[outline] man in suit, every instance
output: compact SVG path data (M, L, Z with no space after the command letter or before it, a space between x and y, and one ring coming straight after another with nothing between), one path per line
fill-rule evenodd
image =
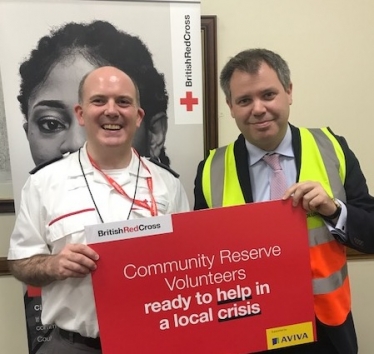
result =
M298 128L288 123L292 96L292 85L288 65L277 53L264 49L252 49L241 52L229 60L221 72L220 83L226 97L226 101L241 133L235 142L212 151L206 160L200 162L195 181L195 210L216 207L263 201L273 199L291 199L294 206L301 204L307 213L314 299L318 340L313 343L275 350L274 353L357 354L357 340L351 312L351 302L345 250L345 245L363 252L374 253L374 199L369 193L365 178L354 154L349 148L345 139L334 134L329 128L319 129ZM275 169L281 172L283 189L278 197L271 195L275 192L272 186ZM267 161L275 156L280 165L276 169Z

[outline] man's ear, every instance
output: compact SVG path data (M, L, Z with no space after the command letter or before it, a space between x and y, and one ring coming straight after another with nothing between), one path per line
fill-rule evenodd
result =
M140 127L142 122L145 115L145 111L141 108L139 106L138 111L137 116L138 114L138 116L136 124L138 128Z
M85 124L84 125L83 111L81 105L78 104L74 106L74 109L75 115L77 119L80 126L84 126Z
M168 125L166 113L165 112L161 112L151 117L149 124L148 135L150 157L154 158L159 159L160 154L163 147L164 147Z
M233 109L233 106L231 102L231 98L226 98L226 102L230 110L230 112L233 119L234 117L233 112L232 107Z
M289 105L292 105L293 100L292 96L292 92L293 86L291 82L289 86L289 87L286 91L286 92L288 96Z

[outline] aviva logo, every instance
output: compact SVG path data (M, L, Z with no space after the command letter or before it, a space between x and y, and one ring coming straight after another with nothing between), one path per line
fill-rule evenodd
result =
M292 325L273 328L266 330L267 339L267 343L268 349L273 349L306 343L314 341L313 326L312 321L303 323Z

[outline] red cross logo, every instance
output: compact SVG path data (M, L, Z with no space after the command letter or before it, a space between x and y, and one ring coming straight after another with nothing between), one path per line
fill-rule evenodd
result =
M193 98L191 90L186 92L186 97L180 99L180 104L182 105L186 105L186 110L189 111L193 111L193 105L199 104L198 103L198 98Z

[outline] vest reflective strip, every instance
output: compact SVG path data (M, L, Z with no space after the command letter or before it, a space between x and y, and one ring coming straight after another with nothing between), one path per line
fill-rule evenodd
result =
M310 229L308 233L309 237L309 246L312 247L328 242L334 241L335 239L328 229L324 226L321 226L321 227Z
M336 197L345 203L346 197L343 182L345 179L345 159L344 154L339 144L334 136L329 132L327 128L319 129L312 129L300 128L300 132L302 143L302 164L299 181L312 180L319 180L324 188L331 197ZM309 230L324 227L324 223L320 217L319 216L309 217L307 221ZM326 238L326 242L331 241ZM316 169L315 166L321 166ZM323 243L321 240L318 244Z
M334 136L329 132L327 128L323 128L321 129L309 129L309 130L315 139L316 143L321 154L322 159L329 178L329 182L333 196L339 199L344 202L346 201L346 196L344 188L345 172L345 163L341 164L337 153L338 151L341 156L345 162L344 154L342 152L340 145L336 142L338 146L334 144L332 139L336 140Z
M227 146L225 146L220 148L216 149L215 153L212 159L211 165L210 178L210 182L211 190L213 190L212 197L212 207L221 207L223 204L223 197L225 181L224 182L225 177L223 171L225 171L225 157Z
M303 142L307 142L307 144L303 144L303 154L302 161L307 161L301 170L303 173L300 177L300 181L306 176L311 179L310 175L319 171L310 171L307 164L308 157L311 157L318 161L322 162L326 175L323 177L329 180L324 180L323 187L333 196L345 202L346 198L344 187L345 173L345 160L344 155L340 146L333 135L325 128L321 129L309 129L301 128L300 133ZM345 262L343 267L326 277L313 279L313 291L314 295L328 294L342 286L348 275L347 266ZM315 247L330 242L336 242L333 236L325 226L321 218L317 215L308 217L309 241L310 247ZM317 152L313 147L313 145L317 147Z
M325 278L321 278L313 279L313 294L316 295L327 294L341 287L343 284L348 275L348 273L347 264L345 263L343 267L338 271L333 273L329 276Z
M206 161L203 169L202 182L202 187L204 196L207 203L208 207L212 208L226 206L240 205L246 203L242 193L241 188L236 171L236 166L234 152L233 153L234 144L229 144L228 146L222 147L212 151Z

